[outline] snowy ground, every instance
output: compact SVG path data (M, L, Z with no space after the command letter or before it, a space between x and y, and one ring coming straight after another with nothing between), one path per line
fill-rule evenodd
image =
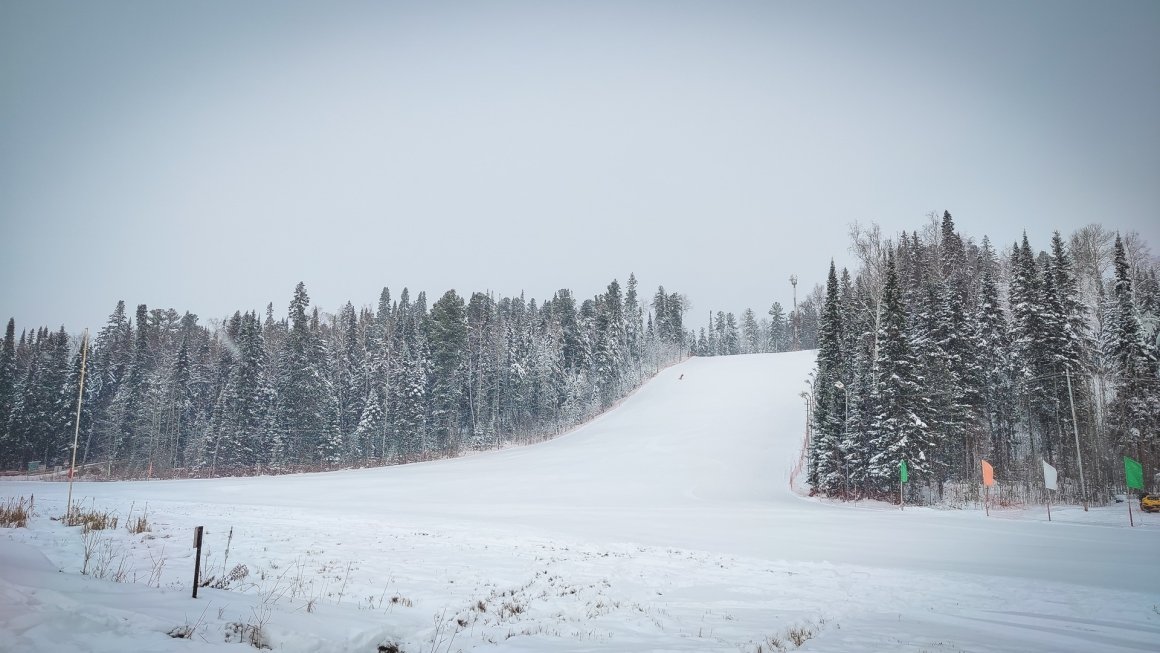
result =
M106 577L122 572L125 584L80 575L85 547L79 532L50 519L64 512L65 484L0 481L0 499L36 494L36 517L27 529L0 529L0 651L190 651L238 645L260 626L262 640L277 651L376 651L380 645L406 651L719 651L794 650L829 651L1160 651L1160 517L1137 514L1137 528L1128 528L1126 508L1055 508L1051 524L1041 509L984 512L830 503L804 498L790 489L789 476L798 458L804 413L799 393L813 361L811 353L693 359L664 371L618 408L571 434L544 444L453 460L374 470L263 478L76 484L74 492L85 504L139 517L147 504L151 532L100 531L89 565ZM244 565L249 574L226 590L202 589L196 601L188 596L193 564L192 530L203 524L211 576ZM193 632L189 640L168 637L176 628Z

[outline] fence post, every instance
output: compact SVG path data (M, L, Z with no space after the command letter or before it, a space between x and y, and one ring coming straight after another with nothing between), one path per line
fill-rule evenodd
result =
M196 526L194 534L194 542L193 544L196 549L195 565L193 581L192 598L197 599L198 588L200 581L200 563L202 550L203 526Z

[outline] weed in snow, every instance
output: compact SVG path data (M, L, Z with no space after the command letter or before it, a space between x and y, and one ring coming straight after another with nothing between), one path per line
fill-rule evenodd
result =
M2 505L0 505L0 527L13 528L23 528L27 526L27 522L32 512L33 502L32 498L27 500L22 496L18 498L10 498Z

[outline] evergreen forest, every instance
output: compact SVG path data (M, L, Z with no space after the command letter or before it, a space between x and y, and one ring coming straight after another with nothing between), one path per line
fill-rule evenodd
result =
M43 327L16 333L14 319L9 319L0 354L0 469L69 466L75 437L77 463L86 475L108 475L119 478L242 475L394 464L441 457L552 437L603 411L666 366L692 354L780 351L816 341L816 300L788 313L775 303L767 320L747 310L739 326L733 314L720 313L706 335L684 327L689 300L660 286L651 298L639 297L636 278L631 274L624 289L614 279L601 294L581 301L564 288L543 302L476 292L466 299L450 289L429 306L424 292L412 297L406 288L395 299L385 287L376 306L357 309L350 301L333 316L313 308L303 282L295 289L285 317L275 315L274 305L202 324L196 315L141 305L130 315L122 301L85 348L79 335ZM75 421L83 367L85 371L79 430Z
M981 460L992 464L1000 502L1063 501L1105 503L1124 490L1124 455L1141 462L1148 485L1155 487L1160 439L1160 295L1156 260L1136 234L1119 234L1091 224L1066 238L1056 231L1042 251L1033 246L1027 234L1008 246L994 246L986 236L978 242L958 232L950 213L933 214L924 229L885 239L877 227L853 226L851 248L860 266L853 274L830 265L819 322L817 367L803 395L811 407L808 476L813 492L833 497L918 501L976 500L981 486ZM1059 470L1058 495L1045 496L1043 462ZM901 485L901 461L906 461L908 483Z

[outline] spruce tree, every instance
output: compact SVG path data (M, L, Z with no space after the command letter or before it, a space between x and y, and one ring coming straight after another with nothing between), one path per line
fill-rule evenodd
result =
M624 310L618 281L613 280L609 285L605 294L597 298L595 322L595 338L594 373L602 407L607 407L620 395L622 378L626 364Z
M1114 247L1114 268L1115 280L1112 296L1111 332L1107 342L1107 355L1115 367L1118 382L1110 416L1116 440L1128 455L1132 455L1153 470L1155 463L1156 428L1160 425L1160 393L1156 393L1157 385L1156 363L1143 339L1144 333L1140 323L1132 290L1131 273L1121 238L1117 235Z
M10 318L7 324L5 335L3 341L0 345L0 449L6 452L13 451L9 424L13 405L15 401L16 379L15 324L14 318ZM15 462L0 454L0 464L11 464Z
M460 401L464 397L465 377L465 350L467 342L467 326L464 300L453 290L449 290L432 305L428 334L432 362L430 400L431 410L430 417L431 431L436 449L443 455L457 453L461 444L459 436Z
M626 287L624 306L625 326L625 344L633 372L635 384L639 384L643 379L641 365L643 357L642 343L644 334L643 313L637 291L638 283L634 274L630 273Z
M834 264L831 260L826 289L826 299L820 322L817 373L813 384L814 400L812 439L812 462L810 472L810 482L815 489L826 494L838 494L847 489L847 468L841 445L845 437L846 387L841 375L844 364L841 351L842 331L838 281ZM843 388L838 388L837 383L842 383Z
M327 455L334 455L333 444L329 430L330 417L325 396L326 390L323 370L318 365L320 343L317 342L317 333L307 312L309 299L304 282L298 282L289 307L290 327L279 355L275 380L277 402L275 407L274 434L271 444L271 465L277 468L294 463L319 463L320 452L325 450Z
M927 424L923 418L925 400L912 348L892 248L887 255L887 272L883 300L883 316L878 339L878 356L875 362L876 410L873 448L875 452L869 462L869 473L877 490L888 495L897 482L900 463L906 460L914 488L917 480L931 481L933 456L937 453Z
M974 321L973 344L978 354L978 381L981 385L982 417L988 433L988 443L979 452L991 462L999 478L1006 478L1011 472L1012 449L1014 445L1014 426L1016 419L1013 407L1015 392L1010 355L1010 337L1007 320L1000 303L997 275L997 262L988 240L984 238L979 264L983 274Z
M741 353L757 353L762 351L762 343L761 332L758 325L754 311L748 307L742 315L741 324L741 343L742 341Z
M788 351L790 345L789 326L786 315L782 306L779 302L774 302L768 312L770 319L768 351L775 352L779 352Z

